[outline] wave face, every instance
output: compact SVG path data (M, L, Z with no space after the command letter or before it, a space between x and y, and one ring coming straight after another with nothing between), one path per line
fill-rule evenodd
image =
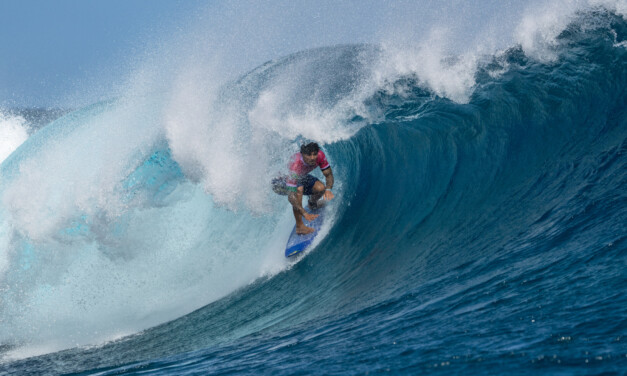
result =
M161 114L154 109L187 107L187 96L122 98L67 114L33 135L1 164L0 273L2 367L6 372L153 373L320 373L360 374L370 372L466 374L471 373L622 373L627 367L625 343L627 198L627 24L623 18L601 8L575 17L538 58L521 45L475 61L470 92L434 85L418 72L381 76L381 66L391 62L386 48L351 44L310 50L268 63L216 91L209 109ZM273 196L267 182L304 138L319 140L330 159L338 184L332 217L319 245L298 262L283 261L283 247L293 219L284 198ZM449 67L461 66L450 58Z

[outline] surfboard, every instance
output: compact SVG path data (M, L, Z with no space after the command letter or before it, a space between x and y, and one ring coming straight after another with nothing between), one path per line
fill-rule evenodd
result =
M292 257L297 255L304 251L312 244L320 229L324 221L325 211L324 207L313 210L306 206L305 209L308 213L314 214L318 214L319 216L311 222L304 219L305 225L314 228L314 232L303 235L296 234L296 227L295 225L286 244L285 257Z

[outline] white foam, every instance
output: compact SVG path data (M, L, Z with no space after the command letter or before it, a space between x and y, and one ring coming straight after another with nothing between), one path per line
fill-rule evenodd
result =
M420 43L409 45L384 44L385 52L377 70L376 80L380 88L387 88L389 92L396 90L390 85L398 79L405 77L414 77L423 85L437 95L448 98L461 103L467 102L470 94L475 83L474 76L477 66L477 55L474 50L457 56L451 55L446 42L450 37L449 31L443 28L438 27L433 29L427 37Z
M6 114L0 111L0 164L16 149L28 138L27 124L25 119L21 116L11 115Z
M589 0L590 5L595 6L601 6L617 14L622 16L627 21L627 1L623 0Z
M558 44L557 38L574 19L577 15L594 8L601 7L618 14L624 18L627 17L627 1L623 0L559 0L541 3L535 3L527 8L515 31L515 41L520 44L527 56L542 61L554 61L557 57L555 48Z
M275 87L261 93L255 105L248 114L248 120L252 127L276 133L287 139L294 139L298 137L303 137L323 143L331 143L350 138L359 128L358 126L352 127L346 125L348 111L357 111L360 104L349 97L329 109L317 107L314 102L308 105L301 111L291 111L292 104L288 93L284 93L280 87Z
M583 1L571 0L559 0L534 6L536 7L529 8L516 29L516 39L520 44L525 54L533 58L543 61L549 61L554 60L557 56L553 48L557 45L556 38L565 28L581 5Z
M264 200L255 197L258 192L265 192L266 169L263 162L268 158L260 145L248 146L254 142L250 133L242 131L241 116L237 108L230 108L228 103L216 103L215 97L216 83L207 81L205 77L212 77L211 70L204 69L190 70L178 76L165 112L167 137L175 159L182 167L186 175L192 180L202 182L206 192L210 193L215 201L232 209L236 209L243 203L249 202L248 208L258 212L264 212ZM250 181L256 182L254 188L247 192L246 188L250 185Z

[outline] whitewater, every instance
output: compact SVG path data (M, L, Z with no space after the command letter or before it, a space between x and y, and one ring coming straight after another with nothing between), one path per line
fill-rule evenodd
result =
M487 18L485 28L470 30L441 22L407 33L407 19L398 19L374 40L354 40L332 45L307 44L240 71L238 46L211 28L192 27L149 51L121 89L105 100L72 109L48 111L0 109L0 374L368 374L624 374L627 367L627 36L627 4L623 1L530 2L528 7ZM274 194L269 183L304 141L319 142L334 170L336 198L328 207L330 215L315 246L301 258L287 260L282 254L294 220L286 198ZM278 30L268 30L275 45L283 40ZM233 9L225 5L224 14L231 22ZM440 17L452 10L441 4Z

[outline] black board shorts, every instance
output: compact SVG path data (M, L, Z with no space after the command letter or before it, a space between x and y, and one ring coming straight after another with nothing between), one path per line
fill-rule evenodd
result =
M287 195L291 192L286 183L286 176L280 176L272 179L271 184L274 192L280 195ZM309 174L308 174L298 180L297 183L298 186L303 186L304 194L308 196L313 194L313 188L315 184L319 179Z

